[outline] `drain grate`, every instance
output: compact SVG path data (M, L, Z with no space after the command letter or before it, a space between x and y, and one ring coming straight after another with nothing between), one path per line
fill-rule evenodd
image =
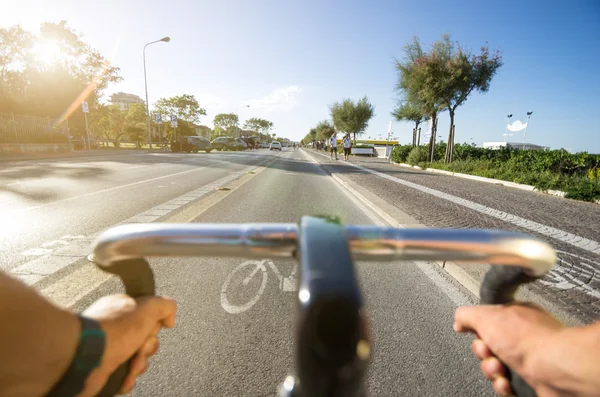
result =
M215 190L220 191L230 191L231 189L227 187L218 187L220 188L216 188Z

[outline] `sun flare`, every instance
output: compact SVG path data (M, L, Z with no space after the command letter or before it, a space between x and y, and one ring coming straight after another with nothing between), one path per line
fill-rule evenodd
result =
M51 40L39 40L34 44L32 49L38 63L43 66L51 66L55 64L60 60L61 56L61 50L59 45L55 41Z

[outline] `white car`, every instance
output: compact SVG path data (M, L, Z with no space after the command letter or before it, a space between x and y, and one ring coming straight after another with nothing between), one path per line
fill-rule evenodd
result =
M276 141L273 141L270 145L270 150L277 150L281 151L282 150L282 146L280 142Z

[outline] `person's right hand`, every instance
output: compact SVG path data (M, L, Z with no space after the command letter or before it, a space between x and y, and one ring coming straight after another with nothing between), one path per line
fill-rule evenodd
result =
M462 307L457 309L453 328L457 332L472 332L476 335L472 345L473 354L481 361L481 371L493 383L493 387L497 394L503 397L512 396L512 391L501 361L521 376L536 392L540 397L562 395L549 382L556 372L551 366L555 360L562 360L556 355L560 349L554 349L559 342L556 337L565 326L541 308L531 305L513 304L511 305L497 305Z

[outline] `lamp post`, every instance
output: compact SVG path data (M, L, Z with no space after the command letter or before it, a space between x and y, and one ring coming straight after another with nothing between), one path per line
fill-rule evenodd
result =
M523 144L525 144L526 138L527 133L528 123L533 112L532 111L528 111L527 114L527 120L525 128L523 140Z
M506 142L506 138L507 136L511 136L514 134L508 134L508 126L510 123L510 119L511 119L513 115L511 114L507 114L507 124L505 128L504 141L505 142Z
M248 108L251 106L249 105L240 105L242 106L238 106L236 109L236 113L240 110L238 109L244 108ZM238 139L240 134L239 131L238 129L238 131Z
M143 50L144 77L145 87L146 106L147 114L148 141L150 151L152 149L151 130L151 125L149 109L148 94L147 83L146 68L145 51L147 46L155 43L162 42L169 42L171 37L163 37L162 39L147 43L144 47Z

